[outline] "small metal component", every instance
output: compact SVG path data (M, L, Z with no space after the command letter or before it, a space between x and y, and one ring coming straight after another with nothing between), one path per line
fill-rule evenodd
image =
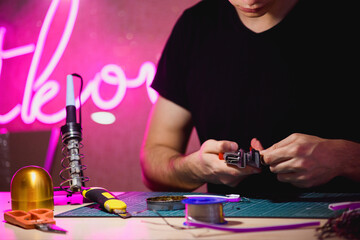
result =
M114 213L118 215L122 218L124 219L132 217L132 216L129 212L116 209L112 211L114 212Z
M53 224L37 224L36 223L35 228L41 231L48 232L57 233L61 233L65 234L67 231Z
M236 166L240 168L244 168L248 165L253 167L260 168L262 164L263 165L267 165L263 162L263 158L259 151L255 150L256 149L251 149L250 152L244 152L244 149L240 149L236 152L226 152L222 154L223 158L227 164L235 165Z
M160 196L158 197L154 197L148 198L146 199L147 205L147 209L150 210L163 211L176 210L180 210L185 209L185 205L181 201L187 198L183 196Z

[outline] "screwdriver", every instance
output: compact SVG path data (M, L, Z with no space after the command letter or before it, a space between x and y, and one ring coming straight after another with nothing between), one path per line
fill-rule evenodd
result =
M114 194L103 188L99 187L95 187L88 189L84 189L82 192L83 197L84 197L89 200L95 202L99 204L110 213L114 213L125 219L131 217L131 214L126 210L127 206L124 202L118 199Z

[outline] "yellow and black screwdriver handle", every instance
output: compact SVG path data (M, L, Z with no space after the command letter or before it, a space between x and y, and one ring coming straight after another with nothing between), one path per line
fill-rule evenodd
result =
M105 209L109 212L112 213L118 214L119 216L123 218L127 218L131 216L126 210L127 206L124 202L118 199L114 194L103 188L99 187L92 187L94 188L84 189L82 192L83 197L84 197L89 200L95 202L99 204Z

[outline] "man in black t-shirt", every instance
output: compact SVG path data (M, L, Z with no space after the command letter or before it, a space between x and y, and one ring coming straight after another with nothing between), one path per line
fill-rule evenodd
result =
M296 191L359 191L360 173L360 118L357 112L359 100L356 82L357 76L358 36L355 18L349 6L341 10L329 1L281 0L246 1L242 0L205 0L185 11L176 24L163 51L152 87L159 92L160 96L153 109L143 147L141 159L144 183L152 190L171 191L175 190L192 191L207 182L209 192L281 192ZM228 165L218 158L218 153L248 148L250 146L261 151L267 166L259 169L248 166L242 169ZM184 155L190 133L195 126L202 147L192 154Z

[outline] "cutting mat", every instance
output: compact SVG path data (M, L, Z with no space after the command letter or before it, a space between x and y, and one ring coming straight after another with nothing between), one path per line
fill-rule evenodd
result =
M268 218L272 217L279 218L328 218L337 216L341 212L335 212L327 208L330 203L349 201L360 201L360 193L304 193L296 196L280 195L276 194L276 198L265 198L260 196L242 197L242 201L234 203L229 202L224 204L224 211L225 217L264 217ZM146 210L146 199L150 197L161 196L178 196L188 194L199 194L197 193L165 192L127 192L118 196L118 198L124 201L127 205L128 211L135 217L159 217L159 215L152 211ZM57 215L54 217L118 217L118 216L101 210L99 205L94 203L81 207ZM175 210L171 211L158 211L161 216L168 217L185 217L184 210Z

